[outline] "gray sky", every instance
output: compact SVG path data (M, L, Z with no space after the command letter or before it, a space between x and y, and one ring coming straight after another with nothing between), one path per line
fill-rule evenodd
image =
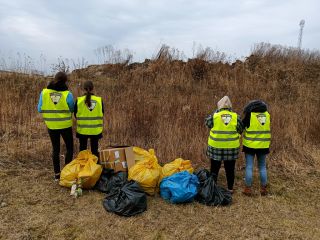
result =
M165 43L184 52L187 57L191 57L194 42L205 47L209 46L215 50L223 51L232 56L240 57L248 54L253 44L261 42L291 46L296 46L299 29L299 21L304 18L306 22L302 44L303 48L320 49L320 1L316 0L263 0L259 1L249 0L197 0L127 0L105 1L93 0L89 1L71 0L60 1L30 0L0 0L0 55L7 60L18 52L27 54L39 62L41 53L49 64L59 57L76 59L83 57L93 63L97 60L93 49L111 44L115 47L121 49L128 48L134 52L134 60L141 60L154 54L161 44Z

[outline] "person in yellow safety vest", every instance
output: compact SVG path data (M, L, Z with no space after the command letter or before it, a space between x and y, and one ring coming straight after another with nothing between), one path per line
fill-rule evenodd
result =
M207 155L211 162L211 173L214 174L215 180L217 182L219 170L221 166L221 162L223 161L226 174L228 189L233 194L233 190L235 175L235 164L239 154L240 144L240 135L243 129L242 122L240 118L236 113L232 111L232 105L230 100L228 96L224 96L217 104L218 109L214 113L210 115L206 118L206 126L211 129L210 134L208 140Z
M72 93L68 90L68 86L66 85L67 79L66 73L62 72L58 72L55 76L53 81L50 82L47 88L43 89L40 95L38 105L38 112L43 114L42 115L48 130L52 145L52 157L55 175L54 176L55 181L59 181L60 177L60 137L61 135L66 146L65 165L72 161L73 155L73 144L72 121L72 113L74 109L74 102Z
M90 137L91 152L99 158L98 151L98 141L102 138L103 126L103 120L104 110L102 98L95 95L92 93L94 87L92 81L85 81L83 88L85 92L85 96L78 97L75 103L75 108L74 113L77 120L77 130L76 137L79 138L80 146L80 151L87 149L87 142Z
M243 141L243 152L245 152L246 165L245 176L245 187L243 191L244 194L249 196L252 195L252 182L253 174L254 160L255 154L257 157L258 165L260 176L260 192L262 196L267 195L267 177L266 160L266 156L269 152L269 148L271 140L271 130L270 115L267 109L267 105L262 101L258 100L250 101L247 105L244 110L244 116L243 123L245 128L244 132Z

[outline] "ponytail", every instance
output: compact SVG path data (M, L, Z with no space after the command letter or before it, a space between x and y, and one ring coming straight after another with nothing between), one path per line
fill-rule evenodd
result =
M85 102L88 107L90 108L91 106L91 94L88 90L86 93L86 95Z
M91 81L87 81L84 83L84 87L83 87L86 92L85 104L90 108L91 106L91 98L93 87L93 83Z

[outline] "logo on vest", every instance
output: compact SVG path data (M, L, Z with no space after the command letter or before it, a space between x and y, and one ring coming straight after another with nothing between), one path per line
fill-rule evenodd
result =
M50 97L52 101L55 105L59 102L62 96L62 94L61 93L57 93L53 92L55 93L50 93Z
M89 107L87 106L90 111L91 111L96 107L97 103L95 100L91 100L91 106Z
M222 114L221 117L222 120L225 125L228 125L232 118L232 115L228 114Z
M266 115L262 113L257 115L257 120L261 123L259 124L264 125L266 122Z

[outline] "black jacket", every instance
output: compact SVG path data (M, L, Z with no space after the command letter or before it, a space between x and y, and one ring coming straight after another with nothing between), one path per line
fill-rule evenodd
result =
M267 111L267 104L260 100L253 100L246 105L244 109L244 117L242 121L244 125L245 128L249 128L250 126L250 120L251 112L259 112L259 113Z
M52 81L48 84L47 89L49 89L57 91L64 91L68 90L68 87L65 82L56 82Z
M244 109L244 117L242 121L245 129L250 127L250 124L251 112L260 112L258 113L264 112L268 110L267 105L266 103L260 100L253 100L246 105ZM243 147L243 152L250 154L266 154L270 153L269 148L263 149L255 149L244 146Z
M102 133L101 133L97 135L83 135L77 132L76 135L77 138L93 138L98 139L102 138ZM77 109L78 111L77 106L77 98L75 101L74 110L74 115L76 119ZM102 111L104 115L104 105L102 100ZM93 93L92 95L94 95Z

